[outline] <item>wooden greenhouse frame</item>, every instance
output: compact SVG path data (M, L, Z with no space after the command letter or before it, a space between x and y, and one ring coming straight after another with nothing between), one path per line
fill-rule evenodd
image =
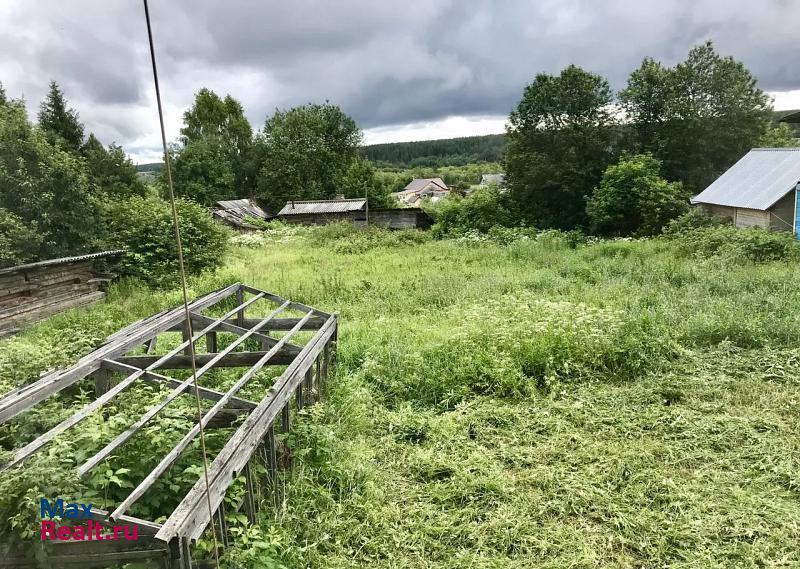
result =
M195 395L193 377L181 380L160 374L159 370L192 369L190 344L205 338L206 352L195 355L198 396L215 403L202 415L202 427L210 429L246 415L208 467L208 487L202 475L162 524L128 515L129 508L164 474L201 431L197 423L113 511L92 509L93 521L136 526L139 540L52 541L44 561L23 557L0 558L0 567L105 567L131 562L154 561L162 567L185 569L209 564L190 560L192 544L211 526L221 546L229 543L224 508L226 491L237 477L244 477L246 491L242 506L250 523L255 522L259 501L256 496L266 489L277 504L277 484L276 427L285 433L290 429L292 399L298 410L318 399L335 355L338 325L338 316L238 283L205 295L188 305L194 335L190 339L184 305L138 321L108 337L104 344L65 369L53 372L0 398L0 425L87 377L94 378L96 398L66 419L14 453L0 471L24 465L24 461L55 438L110 402L115 396L144 382L155 382L173 390L103 448L77 468L81 477L102 463L181 394ZM236 395L265 365L287 366L260 401L250 401ZM223 367L247 368L226 393L204 387L198 382L208 370ZM181 331L183 342L163 355L153 354L159 334ZM276 305L267 317L246 317L246 310L261 299ZM214 318L202 312L226 300L229 307L232 299L236 304L222 316ZM221 351L217 347L217 333L231 332L235 339ZM267 480L259 480L250 465L253 460L264 461ZM304 346L291 342L301 330L314 332ZM125 378L115 384L110 380L113 372L121 372ZM259 345L258 351L235 351L244 348L246 339L249 346ZM285 317L287 309L303 315L299 317ZM274 331L285 333L279 338L269 334Z

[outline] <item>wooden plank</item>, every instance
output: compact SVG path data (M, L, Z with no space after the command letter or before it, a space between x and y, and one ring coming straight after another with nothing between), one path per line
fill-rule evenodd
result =
M21 449L14 453L12 460L0 468L1 472L20 463L45 445L59 434L69 429L109 402L112 398L121 393L132 385L146 371L152 371L161 361L165 361L181 350L193 340L189 339L178 346L155 362L145 370L140 370L134 373L77 412L43 434ZM213 324L198 334L194 341L213 328ZM192 383L188 379L184 384ZM225 319L221 316L220 323Z
M72 293L56 295L42 299L33 298L31 302L19 303L11 309L0 311L0 321L30 322L57 313L102 299L105 295L103 291L87 292Z
M239 335L243 334L261 321L258 319L250 319L253 325L248 328L246 328L233 324L228 321L219 324L217 328L221 331L227 331ZM268 348L275 344L277 340L261 333L255 333L252 337L260 342L269 344L266 346ZM192 321L204 325L213 319L209 318L209 317L197 314L192 314ZM267 325L267 327L271 326L271 323ZM260 330L264 330L263 326ZM215 348L213 351L217 351Z
M244 387L269 360L277 354L280 350L302 326L302 320L296 327L297 329L289 332L239 379L213 407L206 412L199 424L194 425L191 429L183 438L130 494L113 513L112 517L125 512L140 497L149 489L152 485L180 456L193 440L216 414L220 411L235 394ZM273 314L285 308L287 301L279 308L275 310ZM239 340L244 340L247 336L242 336ZM306 315L309 319L311 314ZM257 330L257 325L253 330Z
M92 373L95 380L95 392L96 396L100 396L106 393L111 388L111 372L107 369L101 368Z
M166 376L150 371L145 371L141 378L148 381L165 384L173 388L178 386L182 383L180 380ZM140 371L140 369L115 360L104 360L103 364L110 369L128 374ZM235 397L228 402L231 408L251 410L257 406L257 403L246 399ZM208 388L198 386L198 391L201 397L210 400L217 401L223 397L224 393ZM194 386L190 386L185 393L194 395L195 391Z
M270 331L286 331L290 329L295 325L299 318L284 318L280 319L277 319L265 330ZM315 315L305 323L303 330L317 330L323 326L327 320L328 316L321 316ZM245 318L243 327L248 328L252 326L256 320L249 318Z
M100 367L102 359L121 356L155 334L168 329L182 320L183 308L176 308L163 314L137 329L130 331L129 335L104 345L83 357L70 367L47 374L14 395L0 399L0 424L5 422L61 390L75 383ZM194 310L201 310L215 304L234 292L237 285L232 285L223 289L208 294L192 303L189 307Z
M335 313L303 349L301 353L280 377L252 413L245 420L215 458L209 469L209 488L206 489L205 480L200 478L162 526L155 538L168 542L179 536L194 539L200 536L210 520L206 506L207 492L213 508L218 506L235 473L240 471L256 450L260 441L282 408L291 397L306 372L312 365L316 356L336 331L337 318Z
M239 367L249 367L259 360L266 352L262 351L255 352L234 352L226 355L214 364L218 368ZM114 361L139 368L150 368L152 364L158 362L158 356L139 355L119 357ZM191 357L184 355L174 355L151 369L191 369ZM290 363L301 350L283 345L280 352L270 363L274 365L285 365ZM195 356L197 365L205 365L220 353L202 353Z
M244 342L248 336L244 335L237 339L223 351L213 357L190 377L174 388L172 392L151 408L112 441L78 468L79 475L84 476L104 460L115 450L128 440L162 410L189 388L198 383L199 378L203 375L228 353L233 351L239 344ZM278 314L284 309L285 305L274 310L270 315L265 318L266 321ZM215 322L205 329L198 333L198 337L207 332L219 323ZM224 397L215 404L214 408L228 401L230 397ZM144 371L134 373L127 379L140 376ZM184 344L191 344L191 339L184 342ZM251 301L257 300L259 296L255 296ZM220 317L220 322L226 317Z
M237 326L241 327L243 323L245 315L245 311L243 308L237 312L236 318ZM236 293L237 304L242 305L244 301L244 290L240 287Z
M206 348L208 353L214 353L218 352L218 342L217 333L212 331L206 335Z
M290 308L298 311L320 315L328 318L331 315L318 309L297 302L291 301L290 304ZM276 303L281 303L287 300L282 297L269 293L265 293L265 298L271 300ZM256 289L245 284L241 285L242 290L252 294L256 294L263 291Z
M266 332L277 331L288 331L296 324L299 318L275 318L268 326L262 330ZM304 331L309 330L318 330L326 321L328 317L322 316L314 316L306 322L303 328ZM240 329L247 329L259 322L259 318L244 318L244 325ZM234 318L225 323L231 324L231 328L225 330L238 333ZM168 331L180 331L180 327L176 326ZM192 314L193 319L197 317L197 314ZM203 318L209 318L208 316L200 315Z

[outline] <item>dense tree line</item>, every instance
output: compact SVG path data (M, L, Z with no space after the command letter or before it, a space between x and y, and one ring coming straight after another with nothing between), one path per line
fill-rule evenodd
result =
M103 245L102 204L103 200L144 194L145 188L138 179L134 166L118 145L103 146L92 133L86 138L77 112L69 107L63 93L56 83L51 83L49 92L41 104L36 125L30 122L24 104L19 100L9 99L3 91L0 97L0 217L3 221L2 239L7 243L2 260L4 264L87 252Z
M432 168L447 166L462 166L468 164L483 162L497 162L502 158L505 142L505 134L490 135L423 141L377 144L365 146L360 149L361 155L381 167Z
M332 199L339 195L350 197L368 197L373 208L388 205L391 188L384 177L378 175L371 163L357 154L363 135L355 121L335 105L329 103L304 105L285 110L278 110L266 120L262 128L254 132L244 115L243 107L229 95L223 99L209 89L201 89L196 95L194 103L185 114L180 140L171 149L175 190L179 194L209 206L220 200L238 197L255 197L270 212L277 212L288 200Z
M120 146L114 143L104 146L92 132L88 136L77 112L69 106L63 92L56 83L51 83L49 91L40 106L36 124L31 122L22 100L9 99L0 85L0 266L91 252L106 248L123 248L128 251L119 264L125 274L137 276L153 283L173 280L178 276L169 205L140 181L136 168ZM192 202L179 202L178 209L184 231L184 248L187 252L187 266L191 272L220 263L219 253L224 247L225 239L207 210Z
M783 124L775 126L770 97L759 88L753 75L742 63L718 54L709 42L693 48L685 60L670 68L648 57L631 73L626 87L615 95L604 78L571 65L557 75L539 74L525 89L522 99L509 118L505 163L510 201L523 222L537 226L567 229L582 228L610 234L652 233L685 208L689 195L697 194L753 147L797 145L791 129ZM646 210L656 206L661 213L653 219Z
M771 102L748 69L730 57L720 56L709 42L693 48L685 60L670 68L648 57L632 72L624 89L615 94L605 78L572 65L557 74L537 74L510 115L506 134L362 147L362 133L355 121L334 104L309 104L273 113L258 131L251 126L239 101L202 88L185 114L179 139L170 147L173 180L187 218L192 218L202 234L209 234L207 208L223 198L255 197L273 213L289 200L368 196L372 207L391 205L390 195L416 177L441 177L450 185L464 189L477 183L481 174L505 170L506 190L481 194L481 204L465 216L449 210L450 218L474 220L480 211L493 211L503 223L590 230L609 235L652 234L686 208L688 196L700 191L752 147L796 145L793 128L776 122ZM10 99L0 86L0 261L5 264L94 250L105 245L120 245L109 228L122 221L108 216L128 216L144 227L146 219L165 220L156 188L147 189L121 146L104 144L88 132L56 83L52 83L33 124L20 100ZM148 230L123 232L144 239ZM144 246L137 250L142 257L152 253Z

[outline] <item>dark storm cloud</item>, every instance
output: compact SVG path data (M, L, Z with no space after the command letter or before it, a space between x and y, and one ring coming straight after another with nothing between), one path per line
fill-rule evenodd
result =
M191 103L192 95L203 85L240 99L257 128L275 108L327 100L339 104L365 128L458 116L506 115L520 97L523 87L539 72L555 72L572 62L606 76L615 88L622 88L630 71L649 55L671 65L683 58L693 45L711 38L720 51L740 59L755 72L765 90L800 89L794 56L800 9L800 0L693 0L575 0L507 1L407 0L400 2L365 0L266 2L196 0L180 2L150 1L171 134L176 136L181 110ZM38 100L51 77L61 83L91 129L137 147L143 144L135 138L153 134L152 95L141 6L138 0L18 1L0 5L0 77L12 95L25 94L29 101Z

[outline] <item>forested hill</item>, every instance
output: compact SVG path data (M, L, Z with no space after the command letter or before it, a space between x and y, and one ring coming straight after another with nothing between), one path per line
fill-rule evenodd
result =
M163 168L163 162L156 162L152 163L137 164L135 169L139 172L161 172Z
M370 145L361 148L362 155L375 163L395 166L418 167L458 166L470 163L481 162L495 162L500 160L504 149L505 139L505 134L488 135L458 138Z

